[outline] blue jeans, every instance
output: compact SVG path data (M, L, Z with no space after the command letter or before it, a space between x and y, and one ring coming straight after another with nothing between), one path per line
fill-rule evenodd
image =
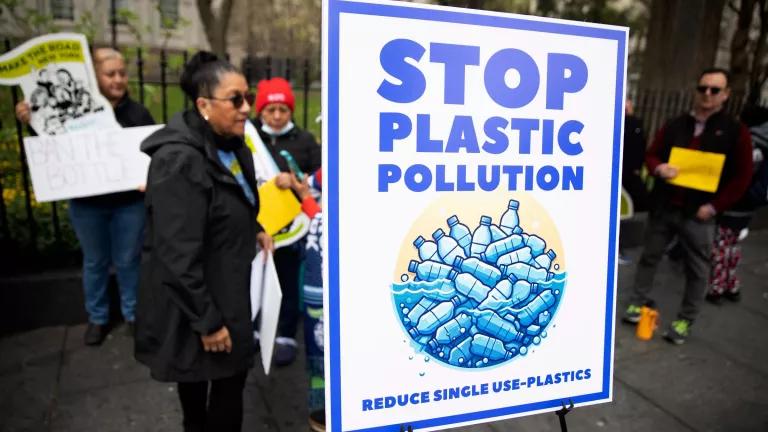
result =
M145 214L145 207L143 201L117 206L101 206L70 200L69 205L70 218L83 252L83 283L85 298L85 307L91 323L101 325L109 323L109 301L107 292L110 264L115 266L121 301L121 311L125 321L133 321L139 275L140 256L143 237Z

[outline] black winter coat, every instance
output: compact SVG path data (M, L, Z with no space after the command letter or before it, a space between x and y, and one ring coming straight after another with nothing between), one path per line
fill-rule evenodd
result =
M312 134L296 126L282 136L271 136L262 130L262 123L260 119L255 119L253 122L256 129L278 167L283 172L290 172L285 158L279 155L280 150L287 150L296 161L303 173L312 174L321 167L321 148Z
M149 367L154 378L161 381L192 382L209 380L232 376L251 367L255 355L249 291L251 262L256 254L256 237L261 228L256 221L259 207L252 156L241 139L235 140L235 153L247 180L256 195L256 206L252 206L231 172L218 159L217 146L232 145L232 141L216 136L195 110L174 115L165 128L154 133L142 143L141 149L151 157L145 200L147 208L146 233L142 257L136 316L135 357ZM232 353L204 352L200 335L209 335L223 326L228 327L233 343Z

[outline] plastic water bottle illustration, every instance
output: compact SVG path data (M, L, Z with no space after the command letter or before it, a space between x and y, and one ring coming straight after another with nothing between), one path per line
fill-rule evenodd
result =
M519 225L519 218L518 214L519 202L513 199L508 202L508 208L501 217L500 222L500 228L510 235L513 234L513 230Z
M554 275L546 270L542 269L536 268L528 264L518 262L508 265L501 265L501 269L503 276L507 277L513 274L516 278L538 283L550 280Z
M521 248L514 250L499 257L496 262L496 266L505 265L509 265L518 262L529 263L533 259L530 247L526 246Z
M472 320L470 316L464 313L461 313L438 328L435 333L435 338L430 341L429 345L433 350L437 349L438 345L443 345L450 344L467 333L472 324Z
M532 284L525 280L519 280L514 283L510 297L509 297L511 305L516 306L525 300L533 294L537 294L539 285L536 283Z
M495 267L481 261L480 259L472 257L468 258L456 257L453 263L453 268L460 272L470 273L484 284L489 286L493 286L502 278L501 271Z
M468 336L454 347L454 348L450 350L448 360L449 364L456 366L465 366L468 361L472 356L471 350L472 338Z
M413 337L417 337L419 334L424 335L428 335L434 333L437 328L449 320L453 317L455 304L453 301L445 301L437 305L432 309L424 313L419 319L415 327L410 329L409 332Z
M489 293L485 300L484 300L479 304L478 309L481 310L487 309L496 310L507 303L512 292L513 283L508 277L498 282L494 288Z
M417 248L419 257L423 261L431 260L435 261L439 260L438 251L437 245L432 241L425 240L422 236L419 236L414 240L413 245Z
M493 224L496 214L483 215L478 226L471 229L460 220L460 212L447 218L448 229L436 227L430 240L417 234L409 254L419 256L408 262L408 271L415 275L411 278L396 273L396 280L391 284L396 313L414 348L441 362L460 368L483 368L497 365L515 357L534 354L532 347L543 343L563 295L567 274L564 270L565 261L557 247L547 248L547 240L557 245L559 241L539 234L552 232L546 225L541 232L526 232L519 221L523 215L519 200L508 200L500 218ZM538 227L540 223L534 219L533 225Z
M509 235L498 226L494 224L490 225L491 238L491 242L494 242L502 239L508 236Z
M472 238L471 233L468 227L460 222L457 216L454 215L447 219L447 223L449 227L449 236L453 238L465 252L465 256L470 256L471 252L471 246Z
M546 247L546 242L540 237L536 235L529 235L525 241L526 245L531 248L531 252L533 256L538 256L543 253Z
M456 240L451 237L445 235L444 231L442 229L438 229L431 235L437 244L438 250L438 255L445 264L452 264L456 256L466 257L465 253Z
M409 326L415 326L419 319L423 314L437 303L437 301L426 297L422 297L417 304L413 306L406 316L406 324Z
M504 342L522 341L524 334L518 332L513 323L506 320L494 312L489 310L485 310L476 314L476 324L479 330L488 335L490 335Z
M549 270L552 262L556 257L556 253L551 249L544 254L538 256L534 259L533 264L538 267L544 269Z
M473 336L470 348L471 353L483 358L487 358L491 360L509 359L513 355L507 351L502 341L482 334L478 334Z
M478 303L482 302L487 296L491 289L491 288L485 285L469 273L459 273L455 270L452 270L448 275L448 279L454 281L454 285L457 291L463 295L473 300Z
M416 274L419 279L423 281L433 281L438 279L445 278L452 269L450 266L434 261L424 261L420 263L414 260L410 260L408 267L408 271Z
M528 326L534 322L542 312L555 304L555 297L551 290L545 290L534 298L528 305L516 311L510 311L511 314L515 315L522 326Z
M495 263L499 257L510 252L525 246L522 235L512 235L492 243L488 245L484 252L480 253L480 259L486 262L491 262Z
M486 251L487 246L491 243L491 237L490 226L492 219L488 216L481 216L480 220L480 224L475 230L472 235L471 250L471 256L476 257L480 257L480 254Z

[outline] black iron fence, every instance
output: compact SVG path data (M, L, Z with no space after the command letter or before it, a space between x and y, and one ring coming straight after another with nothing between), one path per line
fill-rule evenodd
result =
M15 106L23 98L18 87L0 87L0 197L0 273L5 273L74 265L79 259L79 252L74 234L68 219L66 202L39 203L34 199L22 141L30 131L15 118ZM190 53L161 50L145 52L138 48L123 50L127 62L130 95L149 109L156 121L164 123L176 112L190 107L191 103L181 91L178 80L182 68ZM319 66L307 59L265 58L247 58L242 65L243 72L252 88L261 79L282 76L292 82L296 98L295 122L319 137L319 125L314 120L320 113L320 88L318 84ZM5 51L12 49L10 41L4 40Z
M17 88L0 87L0 196L4 198L0 202L0 272L71 265L79 259L77 244L66 214L66 202L37 203L31 189L22 140L27 131L14 117L14 107L21 97ZM125 49L124 53L128 64L130 81L129 87L131 95L147 107L158 122L166 122L170 114L190 107L191 103L180 90L178 80L181 68L188 58L188 52L169 52L162 50L146 53L139 49ZM320 127L314 120L320 111L320 87L316 84L320 68L308 60L298 60L266 57L262 58L247 58L242 65L243 72L252 87L259 79L283 76L292 82L296 93L295 121L319 137ZM672 92L631 90L628 97L634 102L635 112L643 121L651 139L653 133L666 119L690 109L693 95L692 90ZM733 94L726 109L737 115L744 105L744 95ZM11 43L5 40L5 50L11 49Z

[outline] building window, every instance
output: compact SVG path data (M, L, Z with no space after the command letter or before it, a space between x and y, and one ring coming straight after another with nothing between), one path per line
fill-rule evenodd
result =
M159 9L161 21L161 27L165 29L172 29L176 27L178 23L179 19L179 0L159 0Z
M51 0L50 3L51 12L54 19L69 20L74 20L74 8L72 0Z
M114 0L115 13L116 23L119 24L127 24L127 18L126 14L130 14L134 13L130 8L130 0Z

